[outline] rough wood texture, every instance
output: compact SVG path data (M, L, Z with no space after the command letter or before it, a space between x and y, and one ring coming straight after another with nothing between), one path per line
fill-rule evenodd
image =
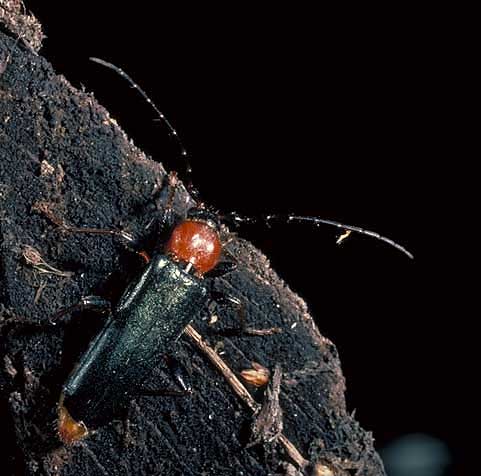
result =
M251 438L252 415L200 351L185 336L178 341L179 358L191 372L194 392L191 397L138 398L131 414L132 444L124 448L121 426L114 423L103 428L82 443L70 448L63 447L56 436L56 406L63 381L102 322L90 313L76 313L69 325L48 330L22 331L17 322L27 319L45 323L57 309L75 303L82 295L99 294L116 297L137 268L139 262L112 238L64 234L37 211L39 203L48 203L60 217L77 226L115 227L138 232L146 223L151 206L162 207L165 170L137 149L93 96L74 89L62 76L55 74L48 62L5 33L0 31L0 60L4 66L0 79L0 226L1 230L0 349L0 420L2 424L2 474L87 475L246 475L299 474L279 444L259 445L246 448ZM275 336L253 337L231 335L221 330L234 327L238 319L234 308L215 306L209 310L220 317L215 324L209 324L207 309L203 320L193 323L237 375L256 361L272 371L278 364L282 370L280 401L283 412L283 433L312 464L339 475L385 475L382 464L373 447L373 440L346 411L344 396L345 385L335 346L319 333L304 303L271 271L267 259L246 241L234 238L227 248L240 264L237 270L215 285L246 301L249 324L260 328L278 325L284 332ZM37 250L48 265L68 274L45 273L24 259L26 245ZM174 208L182 213L192 202L183 189L178 192ZM157 389L169 382L161 368L150 384ZM264 390L249 387L257 401L262 402ZM319 467L313 474L329 474Z

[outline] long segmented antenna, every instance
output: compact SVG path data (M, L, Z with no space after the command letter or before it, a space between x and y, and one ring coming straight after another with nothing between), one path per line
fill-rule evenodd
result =
M257 223L261 220L268 225L275 220L282 220L288 223L303 222L309 222L317 225L324 224L336 227L348 231L370 236L386 243L402 252L413 260L413 255L402 246L391 239L379 234L379 233L356 226L347 225L336 221L309 216L300 216L291 214L287 215L266 215L262 217L249 217L241 216L234 212L221 217L236 223ZM192 184L192 169L190 163L188 154L176 130L165 116L140 86L125 72L120 68L113 64L101 59L94 57L90 57L89 59L114 71L130 83L133 88L136 89L156 113L161 121L167 126L170 136L174 137L180 149L181 155L186 164L187 188L194 197L198 197L198 193ZM343 235L338 240L339 244L348 235Z
M94 62L113 70L114 71L123 78L128 81L133 88L137 90L139 94L143 97L156 113L159 118L168 128L169 135L175 139L179 147L181 156L185 162L187 179L187 188L191 191L193 190L192 181L192 168L189 160L189 156L176 130L171 123L160 110L141 87L123 70L115 65L104 60L94 57L90 57L89 59Z
M249 224L263 222L268 225L275 221L281 221L289 223L299 223L308 222L318 226L324 224L336 227L347 231L354 232L372 237L384 242L397 249L412 259L414 258L413 254L395 241L376 232L359 227L345 224L336 221L309 216L301 216L292 214L286 215L279 215L275 214L271 215L267 215L260 217L251 217L241 216L234 212L224 216L224 218L238 224L245 223ZM342 242L343 237L339 238Z

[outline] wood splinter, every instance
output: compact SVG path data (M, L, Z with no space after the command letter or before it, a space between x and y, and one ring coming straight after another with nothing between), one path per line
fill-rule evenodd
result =
M247 448L264 443L268 444L275 443L282 433L283 427L283 412L280 406L279 400L281 379L282 375L280 366L276 364L271 383L266 390L266 394L265 401L261 409L257 415L253 424L251 440L247 446Z

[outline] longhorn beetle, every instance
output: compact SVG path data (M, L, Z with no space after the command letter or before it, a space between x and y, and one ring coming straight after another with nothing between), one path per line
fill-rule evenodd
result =
M151 106L177 142L186 164L186 187L198 204L189 210L186 216L175 223L170 209L175 191L176 181L171 174L169 197L166 208L162 215L152 219L159 225L149 229L170 230L170 236L162 250L159 245L150 258L142 248L142 240L120 230L86 228L69 226L50 215L51 219L66 231L74 233L88 233L115 236L140 253L148 263L139 277L130 283L117 304L113 306L106 300L97 296L84 297L77 305L58 311L56 318L74 310L87 308L110 311L103 328L93 340L63 386L58 407L58 430L61 440L66 444L71 444L87 436L89 432L110 422L122 415L134 397L145 392L142 386L190 322L196 318L212 297L208 290L208 280L226 274L234 269L236 263L222 260L223 245L220 230L222 220L236 224L262 222L267 224L277 221L290 223L307 222L317 225L324 224L340 228L345 231L367 235L385 242L412 258L412 254L392 240L369 230L315 217L292 215L267 215L263 217L251 218L232 213L222 215L198 201L198 193L192 185L190 164L187 153L174 128L143 90L120 68L97 58L90 59L113 70L129 82ZM174 365L173 372L184 392L190 391L180 372ZM260 335L272 334L277 329L253 330L243 326L246 333ZM225 297L229 302L242 308L242 303L234 297Z

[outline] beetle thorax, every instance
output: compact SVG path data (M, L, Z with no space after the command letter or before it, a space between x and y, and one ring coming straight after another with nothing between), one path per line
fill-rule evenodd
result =
M215 228L203 221L185 220L175 227L167 244L165 250L174 260L189 263L193 266L199 275L204 274L214 268L219 260L222 248L221 242L218 233Z

